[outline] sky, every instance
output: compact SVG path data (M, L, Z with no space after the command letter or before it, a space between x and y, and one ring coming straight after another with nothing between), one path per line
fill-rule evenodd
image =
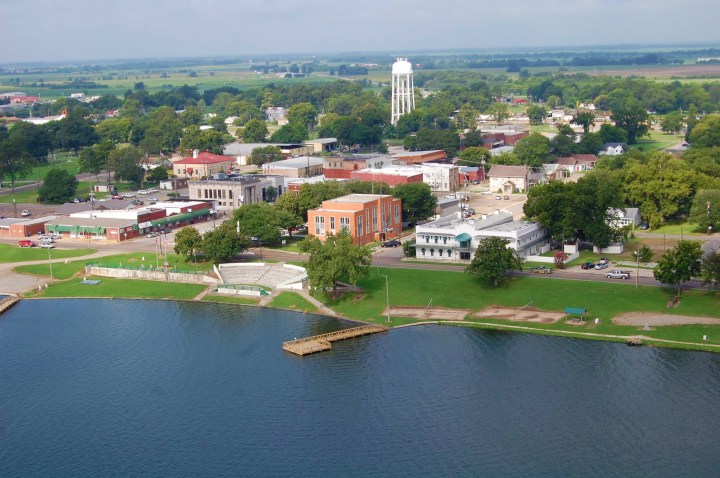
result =
M0 0L0 63L83 61L119 59L233 56L292 53L385 52L398 55L404 52L456 49L489 49L561 47L571 50L590 45L703 43L720 45L720 30L716 27L720 12L720 0L515 0L495 2L474 0Z

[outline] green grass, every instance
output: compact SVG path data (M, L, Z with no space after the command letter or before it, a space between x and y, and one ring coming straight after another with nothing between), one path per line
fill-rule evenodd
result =
M5 244L0 244L0 262L5 263L48 260L48 250L38 247L32 248L22 248L17 245ZM91 254L97 251L90 249L51 249L50 253L51 259L58 259L76 257ZM29 239L36 241L35 237ZM57 246L63 246L59 242Z
M601 318L598 327L590 321L582 327L563 323L541 324L501 320L467 318L466 323L479 322L520 325L549 333L560 331L586 332L627 336L640 334L661 339L700 343L703 334L713 338L707 342L720 344L720 326L691 326L658 327L650 331L640 330L636 327L613 325L611 319L617 314L634 311L678 314L683 315L720 317L720 293L705 291L685 291L680 305L670 310L665 306L673 294L669 289L654 287L635 288L632 284L576 281L528 277L514 277L506 286L495 288L485 287L466 274L455 272L373 268L370 275L358 283L366 292L364 296L347 295L337 300L330 300L320 293L319 298L338 312L350 318L386 324L386 318L382 313L386 306L385 274L388 278L390 306L427 306L432 298L432 306L471 310L471 314L491 305L522 307L532 302L532 306L543 310L562 311L566 307L585 307L591 318ZM391 326L407 323L409 319L391 318Z
M317 307L295 292L281 292L269 303L270 307L290 309L307 312L317 312Z
M146 267L154 267L157 263L162 266L165 258L161 256L157 256L153 253L128 253L87 260L81 260L65 263L57 263L53 264L53 276L57 279L66 279L72 277L84 270L85 265L89 262L93 262L103 265L107 265L118 267L122 266L127 267L137 268L143 265ZM195 265L187 257L170 254L167 259L171 267L187 271L195 271ZM36 265L31 265L19 266L14 269L18 272L38 275L49 276L49 268L47 264L40 264ZM200 262L197 265L199 271L212 269L212 263ZM57 257L53 251L53 258ZM91 253L86 251L85 255Z
M209 294L204 297L203 301L213 302L220 303L237 304L244 305L257 305L259 301L259 298L243 297L238 296L222 295L215 295Z
M657 234L678 235L706 235L707 231L699 226L698 224L686 222L669 222L665 225L645 232Z
M197 284L175 283L170 284L162 281L131 280L97 277L101 282L96 285L82 285L82 277L52 284L46 289L26 294L30 297L58 298L63 297L96 297L125 298L166 299L188 300L192 299L205 289L205 285Z

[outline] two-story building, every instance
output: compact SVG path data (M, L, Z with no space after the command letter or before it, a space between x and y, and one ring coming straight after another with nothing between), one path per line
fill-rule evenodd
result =
M543 246L548 243L549 238L546 232L539 223L524 221L513 221L513 215L506 211L496 210L494 214L484 215L479 219L463 219L460 214L443 217L431 222L416 226L416 232L415 255L417 259L444 261L470 261L473 257L480 241L487 237L500 237L507 240L509 247L513 248L521 258L540 253Z
M527 166L517 166L493 165L488 172L488 176L490 183L490 191L495 192L501 191L504 193L511 193L515 191L524 192L528 190L531 182L532 170Z
M337 234L347 229L356 245L365 245L373 242L386 240L399 237L402 225L401 208L401 200L388 195L372 194L351 194L322 202L321 208L308 210L308 233L314 235L323 242L329 234Z
M235 158L228 156L218 155L208 152L200 152L194 149L192 157L186 157L173 163L173 172L178 177L197 179L208 177L218 173L227 173L231 171L236 163Z
M292 178L305 178L315 176L319 176L323 174L323 157L304 156L291 158L284 160L273 162L263 164L263 173L269 175L277 175Z
M231 175L205 180L188 182L190 200L209 201L214 205L214 209L220 211L229 211L240 207L245 204L273 201L280 195L285 192L283 177L274 175Z

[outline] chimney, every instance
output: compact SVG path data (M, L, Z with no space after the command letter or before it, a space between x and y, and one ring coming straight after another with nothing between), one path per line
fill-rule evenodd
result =
M193 158L196 159L197 159L199 154L199 150L198 149L194 149L193 152Z

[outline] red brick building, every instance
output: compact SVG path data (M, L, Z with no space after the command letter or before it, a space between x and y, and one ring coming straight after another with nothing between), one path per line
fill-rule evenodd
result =
M208 177L218 173L227 173L231 171L236 162L235 158L230 156L216 155L212 153L206 152L199 153L195 150L192 157L186 157L173 163L173 172L176 176L197 179Z
M418 182L423 182L423 171L419 169L404 167L387 167L382 169L365 169L352 172L350 178L353 179L366 182L385 183L393 187L399 184L404 184Z

